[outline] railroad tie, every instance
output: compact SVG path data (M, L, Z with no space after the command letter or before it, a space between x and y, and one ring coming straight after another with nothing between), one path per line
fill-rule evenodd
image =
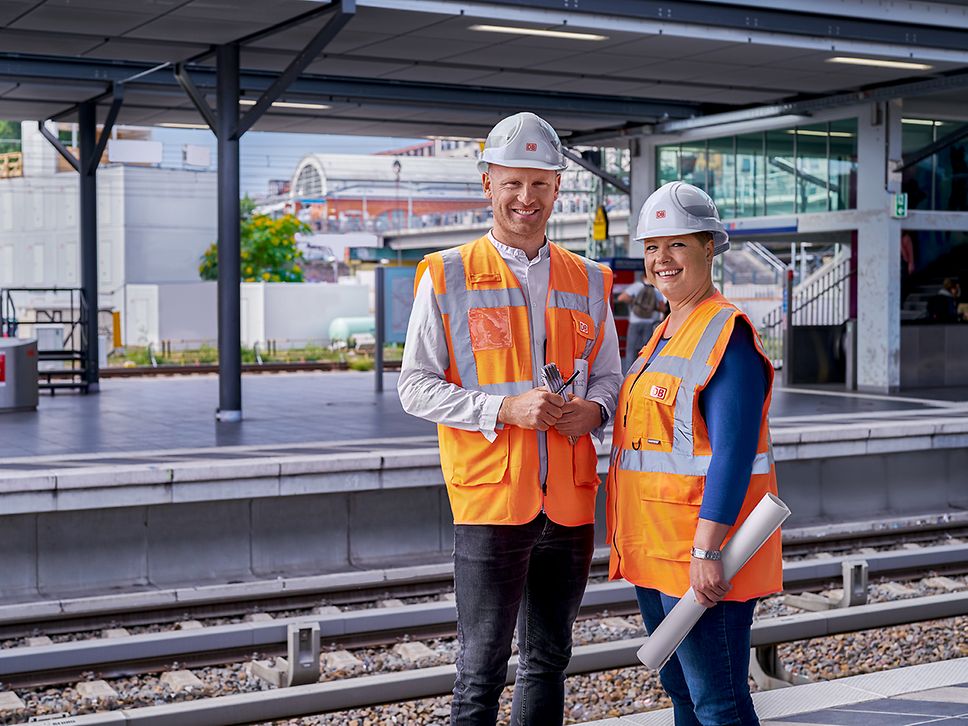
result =
M12 691L2 691L0 694L0 713L19 710L25 708L25 705L21 699Z
M82 681L76 684L75 689L82 698L93 701L108 701L115 700L119 697L117 693L105 680Z
M207 690L205 685L195 674L188 670L176 670L162 673L160 680L172 693L177 693L182 691L195 692L201 692Z

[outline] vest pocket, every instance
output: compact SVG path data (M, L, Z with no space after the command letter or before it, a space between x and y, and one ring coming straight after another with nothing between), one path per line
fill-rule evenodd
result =
M481 351L511 348L513 343L510 320L510 310L507 306L496 308L472 308L468 310L468 322L472 351Z
M591 435L581 436L573 448L573 459L574 481L576 486L596 486L601 482L597 470L598 456Z
M574 357L584 357L584 352L589 343L595 340L596 334L595 324L592 318L589 314L572 309L571 314L574 330L574 349L575 353Z
M682 380L669 374L645 371L641 374L628 396L629 412L626 422L625 437L625 447L637 450L652 450L671 451L675 424L675 400Z
M509 453L509 428L505 428L497 431L497 437L494 442L488 442L480 432L448 429L447 434L440 436L440 450L443 474L446 482L454 486L467 487L501 483L505 480L508 467Z

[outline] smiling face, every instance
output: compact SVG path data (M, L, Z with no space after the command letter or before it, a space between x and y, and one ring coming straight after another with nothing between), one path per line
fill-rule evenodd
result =
M673 309L680 308L702 299L712 286L711 270L714 245L711 235L701 233L645 239L644 264L648 279L669 301Z
M560 185L560 173L550 170L505 167L492 164L482 178L484 196L492 201L495 237L502 243L517 247L543 244L547 222L551 215Z

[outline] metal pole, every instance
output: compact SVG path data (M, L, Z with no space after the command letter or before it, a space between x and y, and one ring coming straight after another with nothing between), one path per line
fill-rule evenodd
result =
M240 272L239 140L237 136L239 102L239 46L235 44L221 45L216 50L217 72L216 100L218 153L218 343L219 365L219 407L216 413L217 420L224 422L240 421L242 417L241 392Z
M99 387L98 326L98 250L97 223L97 194L96 181L97 161L94 157L97 145L96 132L96 105L92 100L80 104L78 109L79 141L80 152L79 167L80 243L81 285L83 292L82 309L87 308L83 320L83 335L87 345L82 348L87 352L83 363L88 391L97 391Z
M385 334L385 319L384 315L385 301L385 278L386 268L380 264L375 271L375 334L374 366L375 370L375 390L378 394L384 391L383 383L384 366L383 353Z
M785 313L783 335L783 359L782 382L785 387L793 385L793 326L794 304L793 295L794 269L795 259L788 268L785 281L783 309Z

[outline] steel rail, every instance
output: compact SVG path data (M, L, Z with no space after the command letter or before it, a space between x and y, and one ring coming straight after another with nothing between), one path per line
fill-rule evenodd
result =
M168 705L122 710L58 720L59 726L92 726L102 724L127 724L131 726L222 726L256 723L447 694L452 689L455 673L454 665L447 665L259 692L209 698ZM956 593L846 608L839 610L780 617L754 622L752 630L752 646L757 647L931 620L968 615L968 593ZM634 639L575 647L567 671L568 675L639 666L636 652L643 640ZM508 669L507 684L513 683L518 658L512 656Z
M287 642L288 624L318 622L321 641L326 642L346 642L361 638L370 643L377 637L391 641L400 634L452 632L456 624L456 605L452 602L431 602L392 608L378 608L327 615L318 614L187 630L176 630L117 638L93 639L33 647L11 648L0 652L0 680L8 684L64 682L82 671L107 669L113 672L145 671L147 665L164 663L169 659L184 662L195 656L217 653L242 655L256 651L277 648ZM802 589L811 584L839 579L844 561L867 561L869 576L881 576L891 573L932 570L968 561L968 545L950 545L909 551L875 553L859 557L827 558L788 563L784 567L784 589ZM582 611L635 611L635 593L625 581L589 584L582 602Z

